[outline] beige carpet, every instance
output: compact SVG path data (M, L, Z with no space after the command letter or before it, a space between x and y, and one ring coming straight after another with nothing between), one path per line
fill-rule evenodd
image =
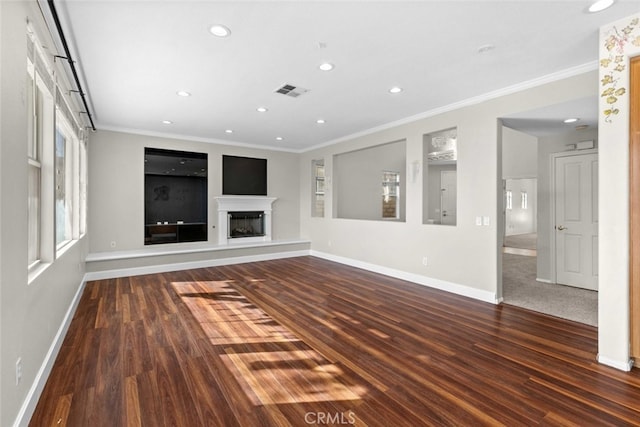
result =
M526 249L535 250L537 247L537 233L531 233L527 234L521 234L515 235L505 236L505 246L513 248Z
M536 281L536 257L509 254L505 253L503 257L503 297L504 303L587 324L597 327L597 302L598 296L597 292L561 285L544 283Z

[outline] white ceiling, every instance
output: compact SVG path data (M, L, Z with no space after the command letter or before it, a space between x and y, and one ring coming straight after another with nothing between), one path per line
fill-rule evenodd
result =
M598 50L598 27L640 11L640 1L620 0L608 10L592 15L585 11L591 2L578 0L548 1L299 1L144 1L56 0L56 4L98 128L181 137L216 142L226 142L300 151L442 108L541 77L596 69ZM574 115L569 105L552 107L554 118L539 112L511 117L513 126L528 124L541 115L548 121ZM285 83L309 89L307 93L293 99L273 92ZM231 28L231 36L223 39L212 36L207 29L216 22ZM317 66L325 60L336 65L334 71L322 72ZM399 94L390 94L387 89L397 85L405 90ZM490 44L496 48L479 54L479 47ZM193 93L189 98L175 95L181 89ZM260 105L270 109L265 114L255 111ZM595 98L590 111L596 116ZM326 124L315 123L321 117Z

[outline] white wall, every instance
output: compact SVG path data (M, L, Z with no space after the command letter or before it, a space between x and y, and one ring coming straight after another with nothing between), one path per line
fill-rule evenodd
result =
M600 55L600 63L599 78L601 82L612 82L603 85L603 91L613 87L617 93L614 100L608 96L600 97L599 110L600 114L598 138L600 143L599 158L599 255L598 269L600 276L598 317L599 321L598 333L599 361L621 368L628 366L630 337L629 320L629 139L629 58L640 54L640 46L633 43L640 35L640 13L601 28L599 41ZM608 111L617 111L617 114L606 115Z
M312 240L312 249L322 253L392 269L428 281L458 285L494 299L497 297L499 279L498 240L498 217L502 204L502 166L500 158L498 118L512 114L554 104L595 95L598 89L597 73L593 71L495 98L476 104L424 118L367 135L349 139L331 146L311 150L303 154L300 159L301 203L301 236ZM385 223L334 218L310 218L310 167L312 159L324 158L327 176L327 195L332 192L333 155L404 138L407 142L407 170L416 162L423 164L423 134L454 127L458 129L458 226L422 225L422 175L408 181L405 223ZM489 226L475 226L476 216L488 216ZM327 206L327 212L333 212L332 206ZM425 256L428 260L427 265L422 264ZM329 196L326 203L333 203Z
M531 178L537 176L538 156L537 158L538 138L503 126L502 129L502 136L503 140L502 153L503 179L519 178Z
M511 191L512 197L512 209L506 209L505 219L506 223L505 232L506 236L522 234L535 233L537 229L536 224L537 211L536 207L537 203L537 178L521 178L519 179L507 179L505 188L506 192ZM522 194L527 193L528 203L526 209L522 204Z
M131 250L144 248L144 148L148 147L208 153L208 220L209 224L208 241L213 244L218 243L217 223L218 219L217 205L213 198L222 194L222 154L266 158L268 171L268 196L278 198L273 205L272 225L274 241L299 238L299 197L300 191L297 181L290 177L298 175L298 154L255 149L227 145L223 145L99 130L92 137L89 158L89 192L92 196L89 202L90 253ZM192 245L191 243L170 244L172 248ZM110 246L115 241L115 247Z
M506 190L511 190L513 195L513 209L505 211L505 235L512 235L536 232L537 228L536 208L537 200L537 195L535 179L537 175L538 161L538 138L510 128L502 126L502 175L506 182ZM526 191L529 197L529 209L521 209L520 197L522 189Z
M26 68L27 48L26 23L28 19L38 32L42 42L50 45L36 2L18 1L3 2L0 6L0 194L2 198L0 208L0 286L0 425L9 426L13 424L34 383L38 378L38 373L82 281L87 244L86 237L77 242L29 284L27 274L27 185L28 180L26 154L27 126L26 109ZM20 385L15 385L15 364L18 357L22 358L23 376Z

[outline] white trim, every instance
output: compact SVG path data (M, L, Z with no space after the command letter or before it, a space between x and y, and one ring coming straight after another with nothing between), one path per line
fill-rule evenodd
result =
M110 261L151 257L173 255L191 254L196 253L224 251L232 249L240 249L289 245L300 244L309 244L310 240L279 240L275 241L263 242L255 243L230 245L218 245L194 243L177 244L159 245L148 247L142 249L123 251L97 252L88 254L85 261L89 263L93 262Z
M177 271L237 264L263 261L288 258L306 256L310 255L309 250L299 250L297 251L292 251L275 253L222 258L206 260L148 266L90 272L86 273L86 280L100 280L148 274L152 274Z
M473 288L468 286L407 272L357 260L318 251L311 250L309 255L332 261L384 275L412 282L418 284L474 299L493 304L497 304L501 302L501 298L498 298L496 294L492 292Z
M598 69L598 61L593 61L503 88L474 97L423 112L395 121L387 123L342 137L317 144L307 148L293 149L268 145L252 144L218 139L149 131L137 129L96 124L97 129L108 131L181 140L202 142L225 145L251 148L296 153L300 154L326 147L342 142L357 138L430 117L504 96L592 71Z
M459 295L494 304L498 304L502 301L492 292L481 290L458 284L386 267L353 259L313 250L299 250L278 253L232 257L217 259L168 264L92 272L88 272L85 276L86 281L100 280L146 274L151 274L167 272L245 263L305 256L312 256L355 267L437 289Z
M248 196L227 195L223 196L214 197L218 205L218 244L241 244L245 242L249 243L271 241L272 237L272 204L278 199L273 197L259 196ZM259 237L247 237L234 239L229 236L229 213L235 211L263 211L263 219L264 235Z
M634 360L630 359L626 361L623 360L619 361L604 357L599 354L598 353L597 358L598 363L611 367L627 372L631 371L631 370L634 365Z
M273 146L269 145L252 144L212 138L199 137L195 136L169 133L165 132L157 132L125 127L101 125L96 125L96 129L106 131L146 136L157 137L168 139L175 139L179 140L200 142L231 146L264 150L276 151L292 153L300 153L300 150Z
M304 153L375 133L392 128L462 108L474 105L504 96L512 94L539 86L593 71L598 69L598 61L593 61L530 80L519 83L474 97L440 107L392 122L388 123L349 135L315 145L311 147L298 150L299 153Z
M538 282L550 284L551 284L555 283L553 282L552 281L548 279L544 279L542 278L536 277L536 281Z
M14 422L14 427L21 426L27 426L34 412L42 392L53 367L55 361L66 335L82 295L87 279L85 275L76 292L59 328L39 369Z

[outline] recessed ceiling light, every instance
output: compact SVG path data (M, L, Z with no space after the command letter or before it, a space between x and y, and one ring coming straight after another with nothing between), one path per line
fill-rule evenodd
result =
M166 125L172 124L173 122L169 120L162 120L162 123Z
M233 130L229 129L225 130L225 134L226 133L230 134L233 133Z
M285 138L281 137L276 137L275 139L279 141L281 141Z
M400 87L395 86L395 87L390 88L389 91L390 93L395 94L399 93L403 91L404 90Z
M266 112L269 110L265 107L258 107L257 110L259 112Z
M317 122L315 123L320 124L324 124L327 122L323 119L319 119L315 121Z
M323 71L331 71L334 67L334 65L330 63L326 62L319 65L319 69Z
M579 121L579 118L567 118L569 119L565 119L563 122L567 124L571 123L575 123L575 122Z
M177 92L177 95L183 97L187 97L191 96L191 93L183 90L181 90Z
M612 6L615 1L616 0L597 0L591 4L588 9L589 12L594 13L602 11Z
M217 37L222 37L220 38L228 37L231 33L230 29L227 27L223 25L219 24L214 24L209 29L210 33Z

